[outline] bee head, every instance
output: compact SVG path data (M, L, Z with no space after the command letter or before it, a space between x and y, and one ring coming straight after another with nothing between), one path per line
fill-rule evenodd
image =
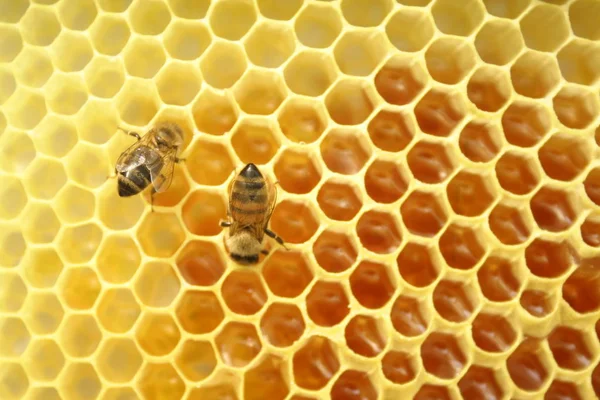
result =
M155 138L157 146L164 148L179 148L183 142L183 132L179 125L175 123L170 122L166 123L157 124L156 130L156 134Z

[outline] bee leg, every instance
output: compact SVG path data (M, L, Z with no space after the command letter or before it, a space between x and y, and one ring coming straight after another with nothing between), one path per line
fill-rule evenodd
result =
M220 226L224 228L229 227L231 226L231 222L227 221L225 221L221 220L219 223Z
M128 135L136 138L138 142L141 138L139 134L135 132L126 130L126 129L119 127L117 128L123 132Z
M151 202L151 212L154 212L154 208L153 205L154 201L154 197L156 193L156 191L153 187L151 190L151 196L150 194Z
M265 228L264 232L265 232L266 235L272 238L278 243L283 246L286 250L290 250L285 246L283 239L276 234L270 230Z
M182 162L186 160L186 158L182 158L174 157L173 160L176 163Z
M268 255L269 253L269 251L265 249L262 249L261 252L263 255Z

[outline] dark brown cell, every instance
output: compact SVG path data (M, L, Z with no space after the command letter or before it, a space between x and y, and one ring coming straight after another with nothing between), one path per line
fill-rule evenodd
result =
M460 374L467 361L466 357L453 335L439 332L431 332L421 346L421 357L425 370L439 378L444 379L451 379Z
M502 125L505 137L509 143L519 147L529 148L539 143L549 130L551 126L551 121L550 116L546 108L539 104L528 101L518 101L512 103L504 112L502 119Z
M441 201L436 195L425 192L414 191L405 199L400 209L404 223L407 228L412 233L420 236L429 237L435 236L442 228L445 225L447 217L440 203Z
M389 351L382 359L382 371L385 377L390 381L397 384L403 384L412 381L416 376L416 360L410 355L408 353L396 351Z
M354 370L347 370L340 375L332 387L330 395L332 400L360 399L361 400L377 400L378 394L369 377L365 372Z
M324 212L326 216L334 220L348 221L354 218L360 210L362 206L362 202L358 191L352 183L337 182L333 180L329 180L322 185L317 195L317 199L320 209Z
M423 90L425 85L424 72L418 65L406 66L394 65L393 59L381 68L375 76L374 80L376 89L385 101L391 104L398 105L404 105L409 103Z
M524 195L529 193L536 188L540 180L540 175L536 168L537 160L533 157L520 153L508 151L501 156L498 160L495 167L496 177L501 187L508 192L518 195Z
M443 182L451 175L455 167L450 159L446 145L439 143L422 140L419 140L408 153L407 158L407 163L411 171L415 178L422 182L431 184Z
M365 357L374 357L381 353L386 344L386 338L380 331L377 320L372 317L363 315L357 315L350 320L346 326L345 331L345 338L347 346L355 353Z
M313 245L313 253L317 262L321 268L329 272L341 272L346 270L353 265L357 258L357 251L352 242L349 236L342 232L338 232L331 230L324 230L319 236Z
M433 293L433 305L440 316L445 319L452 322L462 322L469 319L475 308L472 300L467 292L469 288L466 283L447 280L441 280L437 285Z
M530 314L535 317L541 318L551 313L556 306L556 302L553 295L544 291L530 289L523 292L520 298L520 305Z
M476 365L472 365L458 383L458 386L463 399L474 399L499 400L503 398L504 392L502 388L498 383L493 370L488 368Z
M224 301L230 310L241 315L251 315L255 314L262 309L267 299L267 295L259 276L256 271L244 270L231 271L225 279L221 288L221 295Z
M531 338L526 338L508 358L506 363L508 372L512 380L517 387L523 390L530 391L535 391L540 389L545 383L548 378L548 374L540 358L542 352L540 340Z
M394 252L400 244L402 239L395 217L389 213L382 211L372 210L364 213L360 218L356 226L356 231L362 245L367 249L375 253L382 254L388 254Z
M462 170L451 179L446 188L449 203L453 210L460 215L472 217L481 215L490 207L496 196L491 184L491 179L490 175L484 175L478 172L466 170Z
M337 282L317 281L308 294L306 300L306 307L308 315L317 325L328 327L334 326L342 322L349 312L349 302L342 286Z
M500 136L501 134L500 130L496 125L484 120L473 120L466 125L461 132L459 138L459 146L462 153L470 160L474 162L488 162L495 158L501 148Z
M408 337L413 337L423 334L426 330L429 323L422 314L421 306L416 298L400 295L396 300L392 306L391 313L391 319L394 329L401 334Z
M593 358L593 354L586 343L584 333L576 329L564 326L559 326L552 331L547 340L551 351L558 366L564 369L576 371L582 370L588 367L592 362Z
M337 356L334 350L334 344L328 339L322 336L312 336L306 342L293 356L293 375L295 383L302 388L310 390L318 390L324 387L338 371L340 366Z
M435 136L447 137L464 117L465 113L464 105L457 94L443 91L436 89L432 89L424 95L417 104L414 111L420 129L425 133Z
M366 260L363 260L352 273L349 281L353 295L362 306L372 309L376 309L384 306L390 299L395 289L393 284L390 280L389 273L386 265Z
M530 207L534 218L537 224L541 229L553 232L560 232L569 229L578 215L567 192L559 189L554 189L550 187L541 187L531 200Z
M490 301L499 302L504 302L512 300L518 294L521 284L516 274L515 261L496 256L492 256L487 258L477 272L478 282L483 295Z
M555 241L547 239L537 238L528 245L525 251L525 256L526 264L530 271L535 275L544 278L554 278L562 276L577 260L576 252L567 241Z
M510 349L518 335L504 316L484 313L479 313L473 322L472 329L473 339L478 348L484 351L494 353L504 352Z
M402 278L408 283L416 287L426 287L435 281L439 273L438 269L432 255L433 249L422 244L414 243L407 243L398 256L397 261L398 269Z
M531 232L525 221L526 206L517 207L501 202L494 207L490 213L488 220L490 228L492 232L501 243L508 245L518 245L528 240Z
M271 292L277 296L292 298L300 295L313 279L313 275L305 258L302 253L291 250L278 249L270 255L265 262L262 272L264 278Z
M411 141L415 133L414 121L405 113L381 110L370 121L367 129L372 143L377 147L382 150L390 152L399 152L406 148Z
M481 239L477 230L467 225L463 226L451 224L440 237L439 242L440 251L446 262L450 267L463 270L472 269L481 259L485 252Z
M394 162L381 160L374 160L366 171L364 181L367 194L376 202L386 204L392 203L401 198L408 188L408 183L405 175L398 164Z

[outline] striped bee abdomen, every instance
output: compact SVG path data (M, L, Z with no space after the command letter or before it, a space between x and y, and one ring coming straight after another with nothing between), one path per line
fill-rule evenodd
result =
M265 179L260 173L254 164L248 164L240 173L236 178L233 184L230 202L231 213L234 219L239 219L247 223L264 220L264 215L268 210L268 198L269 194Z

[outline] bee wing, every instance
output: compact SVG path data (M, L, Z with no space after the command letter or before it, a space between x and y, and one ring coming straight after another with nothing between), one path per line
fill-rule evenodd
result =
M174 170L174 163L175 155L176 151L170 151L166 156L162 158L162 168L150 168L151 175L151 179L153 187L156 192L163 192L168 189L172 181Z
M277 189L276 184L275 184L268 178L266 178L267 183L269 186L269 199L268 210L265 216L264 227L264 229L266 229L277 202Z
M130 146L121 154L117 160L116 164L116 168L117 172L125 172L136 168L145 162L145 152L144 150L148 145L150 141L150 135L146 134L139 140L134 143Z

